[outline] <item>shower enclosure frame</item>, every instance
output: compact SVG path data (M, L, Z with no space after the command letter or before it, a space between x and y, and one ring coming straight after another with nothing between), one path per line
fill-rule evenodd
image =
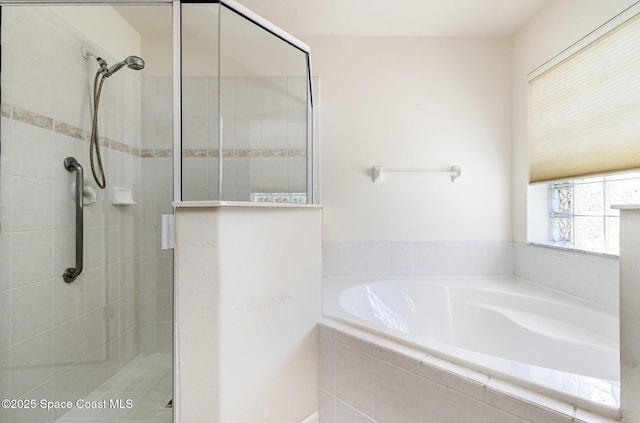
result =
M307 204L320 204L320 194L319 146L314 139L314 117L313 78L310 47L280 28L233 0L107 0L0 0L0 17L2 6L57 5L137 5L154 5L172 4L172 91L173 155L173 202L182 202L182 35L182 17L181 8L182 4L201 3L220 4L241 16L305 54L307 63L308 98L307 105L307 167L306 172ZM175 325L178 314L175 281L175 256L174 258L173 336L173 417L173 423L179 423L178 410L180 402L177 368L179 353ZM221 153L219 169L222 169L221 160ZM219 198L223 194L219 190Z
M109 1L103 0L94 1L84 0L0 0L0 6L25 5L82 5L139 4L171 4L173 17L172 26L173 61L173 146L174 150L173 159L174 176L173 181L174 201L182 201L182 114L181 102L182 98L182 39L181 35L182 23L181 4L202 3L220 4L235 12L275 36L306 54L307 61L309 106L307 125L307 204L319 204L319 171L317 163L319 156L319 148L313 137L314 132L313 110L314 106L313 91L313 77L310 47L269 21L233 0L113 0Z
M182 186L181 179L182 157L175 154L176 151L182 152L181 111L181 101L175 101L176 97L181 99L182 70L181 65L182 49L181 26L181 4L218 4L225 7L305 54L306 59L308 84L307 91L308 96L307 123L307 152L306 191L308 204L320 204L320 193L319 146L314 139L314 98L313 75L311 57L311 47L254 12L234 0L173 0L174 25L173 29L174 73L173 85L174 93L174 202L182 201ZM223 177L222 154L219 154L218 201L225 201L222 197L222 183ZM220 129L219 140L219 149L222 153L223 137ZM218 51L220 51L220 33L218 39ZM220 63L218 63L218 78L220 78Z

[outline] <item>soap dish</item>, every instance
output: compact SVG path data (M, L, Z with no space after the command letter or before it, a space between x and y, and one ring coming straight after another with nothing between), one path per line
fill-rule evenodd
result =
M113 205L136 205L137 203L133 201L131 189L122 187L112 187L113 197Z

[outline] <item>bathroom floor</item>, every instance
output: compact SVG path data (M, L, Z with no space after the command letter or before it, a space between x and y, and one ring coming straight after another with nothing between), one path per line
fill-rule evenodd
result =
M74 408L55 421L59 423L172 423L172 408L166 407L172 399L172 358L170 353L156 353L152 354L141 354L86 397L85 401L97 404L106 404L107 408L89 409ZM110 401L121 401L117 404Z

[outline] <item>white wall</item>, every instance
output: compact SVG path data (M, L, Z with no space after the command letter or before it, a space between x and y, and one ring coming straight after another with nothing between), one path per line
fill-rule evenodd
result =
M512 38L513 59L512 74L512 128L513 198L513 234L515 242L527 242L527 198L529 165L528 160L527 128L527 74L576 42L635 2L634 0L554 0L545 7Z
M323 215L323 241L502 241L511 239L510 178L510 44L507 38L472 39L468 38L308 37L304 39L312 48L314 72L322 82L321 136ZM453 165L462 165L464 177L453 185L448 178L389 178L382 184L372 184L371 168L375 164L389 168L447 170Z
M218 422L249 422L268 421L294 423L302 421L317 410L317 323L320 317L320 209L303 207L178 207L176 211L176 248L177 348L179 421L183 423Z

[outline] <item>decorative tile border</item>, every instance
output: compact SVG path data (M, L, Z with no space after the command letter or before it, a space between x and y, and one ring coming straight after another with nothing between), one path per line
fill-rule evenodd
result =
M1 103L1 113L3 117L9 118L19 122L55 132L72 138L84 141L88 141L90 134L81 128L60 121L56 121L52 118L24 109L5 103ZM125 143L111 139L107 137L99 137L99 141L100 145L113 150L133 155L138 157L142 157L140 149L132 147Z
M12 118L17 121L29 124L33 126L39 127L44 129L53 130L53 119L30 111L13 106L12 109Z
M289 150L283 149L273 149L259 150L242 149L238 150L222 150L222 158L281 158L306 157L306 150L300 149L293 149ZM219 150L197 149L183 149L181 155L185 158L219 158ZM173 150L167 149L143 149L141 153L141 157L146 158L172 157Z
M1 116L4 117L10 118L11 116L11 107L9 104L3 103L1 105Z
M55 121L53 130L58 133L74 138L81 140L86 140L86 132L80 128L61 122Z
M7 104L2 102L1 109L1 115L7 118L61 134L78 140L89 141L90 133L80 128L31 111ZM307 157L307 149L222 149L222 158L282 158ZM173 149L140 149L107 137L99 137L100 145L110 149L143 158L168 158L173 156ZM184 149L182 153L183 157L192 158L219 158L219 149Z

